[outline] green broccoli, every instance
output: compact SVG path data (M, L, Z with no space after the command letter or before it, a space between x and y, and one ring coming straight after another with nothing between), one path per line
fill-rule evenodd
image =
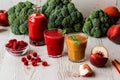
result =
M69 0L47 0L45 4L43 5L42 9L42 13L45 14L48 20L48 26L47 24L48 29L52 29L57 28L65 29L66 31L66 33L77 32L78 32L82 31L83 23L83 17L81 13L76 9L73 3Z
M108 29L113 23L112 17L111 19L106 13L105 13L101 10L95 10L97 11L92 11L86 19L82 30L84 30L82 31L90 35L90 36L97 37L95 38L106 36L106 33Z
M32 14L34 11L32 7L33 5L34 4L28 1L25 2L20 2L16 5L15 5L8 10L8 18L10 26L12 33L17 34L15 35L27 34L28 33L27 22L28 16Z
M75 31L71 28L63 28L63 30L67 33L73 33Z
M8 14L9 15L13 14L15 11L15 7L17 6L13 6L13 7L9 9Z
M25 27L27 24L27 20L26 22L20 25L19 28L20 32L22 33L26 33L27 31L27 27Z
M25 2L26 8L28 8L29 9L33 7L33 3L32 3L28 1Z

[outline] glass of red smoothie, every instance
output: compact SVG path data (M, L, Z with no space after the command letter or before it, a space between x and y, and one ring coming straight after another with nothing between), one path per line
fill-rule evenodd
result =
M45 41L47 48L49 58L50 57L61 57L63 52L64 44L64 36L62 35L62 31L59 29L55 29L57 30L46 30L44 33Z

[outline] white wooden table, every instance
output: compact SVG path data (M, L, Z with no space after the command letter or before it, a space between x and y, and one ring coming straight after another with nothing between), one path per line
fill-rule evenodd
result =
M33 50L37 52L41 57L41 59L46 60L49 64L49 66L48 67L36 66L38 67L33 67L30 65L27 67L22 64L21 59L22 56L17 57L13 56L6 51L4 46L6 42L10 39L15 38L18 40L23 40L29 42L29 38L26 34L26 36L17 36L11 33L9 27L7 28L0 27L0 80L120 80L120 76L114 67L111 63L111 60L116 59L120 60L120 45L117 45L108 40L108 38L100 38L98 39L90 37L88 39L88 43L86 51L86 56L87 58L85 62L83 63L88 63L90 67L91 67L94 72L94 75L91 77L80 77L78 76L79 72L78 69L80 64L83 64L81 63L74 63L68 60L68 58L67 53L65 56L58 58L51 58L47 56L46 46L41 46L37 47L29 45L31 50ZM96 45L100 45L104 46L108 49L109 55L109 60L104 68L98 68L93 66L89 61L89 57L91 49ZM64 53L66 53L66 46L64 49Z
M11 55L6 51L4 46L6 42L10 39L15 38L19 40L23 40L29 42L29 38L26 34L26 36L17 36L11 33L9 27L4 28L0 26L0 80L120 80L120 76L114 67L111 63L111 60L116 59L120 61L120 45L117 45L113 43L107 38L95 38L89 37L88 39L88 43L86 51L86 60L85 62L86 64L87 62L94 72L95 75L91 77L79 77L77 76L79 73L78 69L80 64L83 64L81 63L75 63L71 62L68 60L68 56L66 55L60 58L51 58L47 56L46 46L35 47L30 45L29 45L32 50L36 51L40 55L42 59L47 61L48 62L50 66L46 67L39 66L35 67L29 66L27 67L22 64L21 61L20 62L22 56L16 57ZM77 8L82 12L84 16L87 16L91 10L96 9L102 9L107 6L110 5L114 5L118 7L120 11L120 0L72 0ZM100 45L104 46L108 49L109 55L109 60L104 68L97 68L91 65L91 64L89 61L89 57L91 49L96 45ZM20 1L26 1L24 0L0 0L0 9L8 9L15 4ZM40 0L29 0L37 4L39 4L39 2ZM42 1L41 5L42 4L47 0L41 0ZM64 49L64 53L66 53L66 46Z

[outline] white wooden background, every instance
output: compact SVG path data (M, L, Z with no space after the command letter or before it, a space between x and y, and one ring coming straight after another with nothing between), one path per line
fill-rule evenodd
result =
M75 63L71 62L68 60L68 56L66 55L60 58L49 58L47 55L46 46L36 47L30 45L30 49L34 50L37 52L38 52L42 59L48 61L48 62L50 66L46 67L39 66L35 67L29 66L27 67L23 66L23 65L20 60L22 58L20 57L16 57L12 56L6 52L4 46L7 41L12 38L15 38L19 40L23 40L29 42L29 39L27 35L25 36L17 36L11 33L9 27L5 28L1 26L0 29L0 80L120 80L120 74L118 74L118 73L111 63L111 60L116 59L118 59L120 62L120 45L117 45L113 43L107 38L95 38L89 37L88 39L88 43L86 51L86 55L87 59L86 59L85 63L88 63L94 72L94 76L90 77L81 77L77 76L79 73L78 69L80 64L83 64L81 63ZM72 0L78 10L82 12L84 16L87 16L91 10L96 9L102 9L107 6L109 5L113 5L118 7L120 11L120 0ZM108 50L109 54L109 60L105 67L103 68L97 68L91 65L89 61L90 50L97 45L101 45L105 46ZM0 9L8 9L15 4L20 1L26 1L24 0L0 0ZM35 3L36 4L40 4L40 0L30 0L30 1ZM41 5L47 0L42 0ZM64 53L66 52L66 48L65 46Z

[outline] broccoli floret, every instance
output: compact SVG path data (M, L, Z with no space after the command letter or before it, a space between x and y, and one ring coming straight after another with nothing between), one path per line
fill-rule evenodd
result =
M19 3L15 6L19 6L17 7L22 8L26 6L24 3L25 2L17 2Z
M34 12L35 11L31 8L30 10L29 8L27 14L28 16Z
M55 0L57 5L60 5L58 4L62 2L59 0Z
M72 0L47 0L45 4L43 5L42 12L45 16L46 14L46 16L48 20L48 26L47 24L48 29L51 29L58 28L64 29L68 32L66 33L76 32L80 32L82 30L83 24L83 17L81 13L76 9L74 5L71 1Z
M48 24L48 28L49 30L53 29L57 29L57 27L53 26L56 24L53 22L49 22Z
M55 24L58 26L60 26L63 19L63 16L61 16L57 17L57 19L55 20Z
M19 29L22 34L23 34L27 32L27 27L25 27L27 24L27 20L25 23L20 25Z
M12 14L9 16L8 17L9 23L10 25L13 24L14 21L12 20L16 18L16 15Z
M73 3L69 3L67 6L69 11L69 13L75 12L76 10L76 9Z
M62 29L66 31L66 35L68 33L71 33L76 32L71 28L64 28Z
M77 18L76 20L77 16L76 12L72 12L71 14L71 18L74 23L77 23L77 20L76 22Z
M55 6L56 2L56 0L52 0L48 2L48 5L50 5L53 6L51 5Z
M28 10L27 11L27 7L26 7L22 8L22 9L19 14L19 16L22 15L26 16L23 14L27 14Z
M9 9L8 14L9 15L13 14L15 11L15 7L17 6L13 6L13 7Z
M71 20L70 16L68 16L64 18L62 22L62 25L65 27L69 27L69 24Z
M26 1L25 4L27 8L32 8L33 7L33 3L32 3L28 1Z
M82 30L84 30L82 31L90 35L90 36L97 37L95 38L106 36L106 33L108 29L113 23L111 18L105 13L101 10L95 10L97 11L92 11L86 19Z
M62 14L65 18L69 13L67 6L63 6L63 9L62 7L61 11Z
M20 2L16 5L15 5L8 10L8 18L12 33L17 34L15 35L27 34L28 33L27 22L28 16L32 14L34 10L33 9L32 7L33 5L34 4L28 1L25 2Z
M63 0L63 4L68 4L70 1L71 0Z
M15 34L16 35L17 35L21 34L18 28L20 28L13 25L10 26L11 30L11 32ZM12 26L13 27L11 27L11 26Z
M48 5L48 3L45 3L42 7L42 13L45 13L46 9Z
M79 22L78 24L75 24L74 27L75 31L78 32L82 31L82 26Z

